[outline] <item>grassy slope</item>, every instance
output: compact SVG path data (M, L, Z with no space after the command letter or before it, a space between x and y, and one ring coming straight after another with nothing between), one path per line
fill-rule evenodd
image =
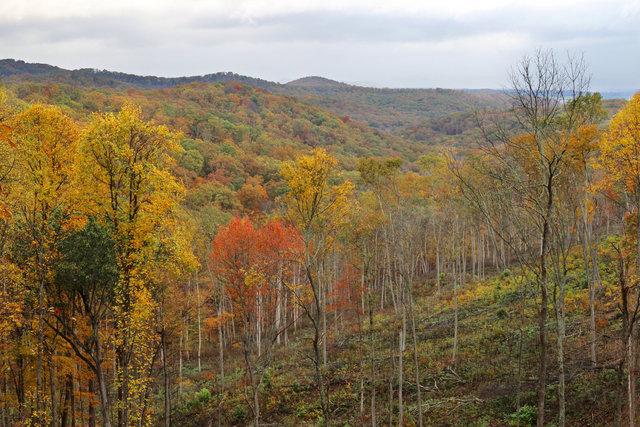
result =
M537 332L532 290L523 285L523 278L513 273L504 272L482 282L466 283L460 296L458 355L455 366L451 365L453 327L452 288L446 285L440 298L435 293L432 281L425 278L416 286L417 300L416 314L422 394L426 426L459 425L515 425L516 394L520 376L522 425L535 424L535 392L537 361ZM598 305L599 369L590 369L588 336L588 301L580 273L579 252L575 251L573 261L574 268L567 295L567 339L566 345L567 399L567 425L603 425L611 423L613 418L613 365L618 355L616 309L607 298L612 298L610 292L600 292ZM313 384L312 367L305 355L311 354L309 339L311 330L301 330L295 335L289 348L279 347L265 388L262 393L263 421L282 424L313 423L321 416L317 392ZM368 421L370 386L368 380L370 371L368 322L352 311L347 317L331 324L329 340L329 362L327 370L331 407L338 425L357 425L361 422L359 406L360 330L362 325L365 381L364 419ZM398 321L390 306L375 316L377 414L378 422L389 423L389 376L398 361L390 358L391 336L397 339ZM176 412L177 419L193 425L214 415L219 400L215 393L209 403L195 403L194 393L203 386L215 389L214 382L202 383L202 377L194 374L183 404ZM231 390L221 405L228 424L249 423L252 418L244 401L240 384L242 366L237 357L227 365L228 372L235 372L233 380L228 381ZM417 421L416 392L411 337L408 337L404 360L404 388L405 416L410 425ZM552 314L548 323L551 350L547 400L548 421L553 422L557 411L557 365L555 349L555 322ZM393 374L394 399L392 424L397 421L397 378ZM520 345L522 349L519 369Z

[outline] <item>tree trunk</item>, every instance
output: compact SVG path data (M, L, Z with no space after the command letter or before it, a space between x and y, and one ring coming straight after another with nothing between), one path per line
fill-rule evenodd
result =
M624 370L625 358L629 364L629 359L628 355L629 349L629 339L631 335L630 324L632 320L630 314L628 298L629 289L627 285L626 267L622 253L618 250L619 272L619 281L621 300L620 306L622 313L622 325L620 337L621 345L627 357L623 357L618 366L618 371L616 397L617 405L615 419L614 421L616 426L620 426L622 419L622 410L624 399Z
M519 338L518 361L517 381L516 404L516 427L520 427L521 390L522 388L522 363L523 341L524 308L524 304L520 308L521 317L521 321L519 329Z
M89 427L96 427L96 418L95 407L93 403L93 399L95 398L95 384L93 379L89 379L88 384L88 390L90 395L89 402Z
M225 382L224 359L224 342L223 329L221 325L218 329L219 358L218 359L219 364L220 380L220 386L223 391L225 387ZM222 302L220 301L218 308L218 316L221 316L222 312Z
M73 374L71 374L70 377L71 388L70 401L71 426L72 427L76 427L76 408L75 404L76 388L76 381ZM80 409L81 413L83 412L82 403L82 399L80 399ZM77 363L76 365L76 372L77 370Z
M393 393L393 382L395 367L395 338L392 334L390 341L391 344L390 349L390 359L392 362L392 366L389 374L388 381L389 391L388 408L389 422L389 426L393 426Z
M359 347L358 351L359 367L359 407L360 419L364 418L364 356L363 354L364 352L363 348L364 344L361 315L359 310L356 310L358 325L358 331Z
M630 329L628 349L628 354L629 358L628 365L628 387L629 409L629 423L630 427L635 426L635 418L637 405L636 398L637 359L637 325L634 318L630 320ZM637 195L636 208L637 229L636 232L636 280L640 280L640 193Z
M62 404L61 427L67 427L69 423L69 416L72 409L70 408L71 396L73 392L72 388L71 375L67 375L65 384L65 388L64 400Z
M110 405L109 405L107 389L102 364L102 354L98 331L98 325L94 323L93 330L95 344L95 356L94 360L96 369L100 398L101 411L103 419L103 427L111 427L110 418Z
M564 280L561 280L557 306L556 311L558 330L557 342L558 354L557 353L559 375L558 376L558 406L558 427L564 427L565 423L566 413L565 386L564 359L564 348L565 326L565 314L564 299L565 287Z
M123 353L118 356L119 362L119 369L118 377L119 381L118 390L118 423L119 427L129 427L129 380L128 363L125 362ZM122 347L126 348L127 344Z
M198 274L196 271L196 288L197 310L197 317L198 339L198 347L197 351L198 367L198 372L201 372L201 351L202 345L201 312L200 291Z
M326 282L324 279L319 285L321 296L321 306L322 326L322 332L321 336L322 344L322 364L325 369L327 365L327 341L328 337L327 324L327 318L326 313L327 309L327 289ZM326 277L326 273L323 266L322 274Z
M225 388L224 369L224 354L223 325L218 327L219 360L217 361L219 362L220 382L221 391ZM220 317L222 314L223 297L223 293L222 286L218 286L218 300L217 315ZM212 286L217 283L215 282L207 257L205 257L205 264Z
M0 419L2 422L2 427L8 427L9 423L9 413L7 405L3 405L0 407L1 411L0 415ZM6 397L8 392L7 381L5 373L4 371L2 374L2 395Z
M455 241L456 237L455 231L452 235L452 271L454 298L454 328L453 347L451 361L451 365L455 367L456 359L457 348L458 334L458 304L457 291L458 285L459 253L456 249Z
M257 384L258 380L255 380L256 384L253 385L253 395L254 403L255 419L254 423L255 427L259 427L260 425L260 414L259 393L259 388Z
M628 392L629 426L631 427L635 426L636 402L636 387L637 365L637 343L636 339L637 331L637 327L634 321L630 328L627 347L628 353Z
M594 368L597 364L596 353L596 336L595 313L595 280L598 267L596 263L590 265L591 257L592 236L590 230L590 226L587 214L587 198L585 197L579 205L582 223L582 236L581 243L586 277L589 296L590 316L590 343L591 363ZM584 186L587 187L588 183L585 178Z
M190 319L190 309L191 287L191 280L189 277L187 285L187 296L186 301L187 305L186 310L186 315L184 320L185 326L185 337L184 342L185 360L190 363L190 341L189 337Z
M282 326L282 314L283 310L282 303L282 267L280 263L278 263L276 282L276 294L275 296L276 300L275 315L275 326L277 331L276 342L277 345L280 345L281 339L281 333L280 333Z
M376 426L376 394L375 371L375 358L374 335L373 312L373 304L371 290L370 290L368 298L369 306L370 346L370 355L371 371L370 375L371 389L371 425L374 427Z
M398 352L398 397L399 412L398 425L403 427L404 423L404 416L403 393L403 332L405 331L400 331L398 337L399 341Z
M313 342L315 360L315 370L316 382L318 386L319 390L325 425L329 426L329 417L328 404L324 386L323 375L321 369L321 357L322 357L319 340L320 340L320 331L318 327L315 327L315 334Z
M42 249L39 250L40 275L38 299L38 335L37 358L36 398L37 425L44 426L44 419L42 416L42 397L44 392L43 387L43 352L44 338L43 321L44 299L44 273L42 270L44 269L43 262L44 264Z
M475 237L473 228L472 227L470 236L471 246L470 250L471 254L471 268L472 272L471 276L472 280L473 281L477 280L476 275L476 258L475 243L476 245Z
M182 333L180 333L179 344L179 363L178 368L179 366L178 377L178 400L181 401L182 389L182 367L183 363L182 350L182 344L183 342Z
M161 335L162 355L162 359L164 379L164 409L165 427L170 427L170 399L169 378L167 370L167 352L166 333L166 329L164 329L164 309L163 312L163 330Z
M537 394L537 427L544 427L547 363L546 321L548 316L547 273L547 257L549 249L550 228L549 224L553 202L553 195L551 185L551 179L548 177L547 194L547 201L545 215L543 222L541 245L540 266L540 291L541 299L538 317L540 353Z
M410 310L412 333L413 339L414 361L415 377L416 379L417 397L418 423L419 427L423 427L423 420L422 407L421 394L420 373L418 357L417 338L415 317L413 300L413 296L411 290L409 294L410 300Z
M487 242L487 237L486 239L484 232L480 237L480 242L482 243L481 256L481 262L480 267L482 267L482 280L484 280L484 270L486 255L485 249Z
M262 340L262 334L261 336L262 330L262 295L260 289L257 292L257 299L256 304L257 302L256 313L257 313L256 320L256 336L257 340L256 344L257 350L257 356L259 357L261 356Z
M56 396L54 367L53 366L53 350L48 351L49 355L48 359L49 371L49 382L50 394L51 416L51 425L54 426L58 425L57 419Z
M441 294L440 279L441 269L440 251L441 235L441 231L442 227L439 223L436 244L436 277L437 293L439 297Z
M618 365L616 372L616 387L614 421L614 427L622 427L622 409L624 405L624 358Z
M327 398L323 379L322 368L322 362L321 335L321 325L319 324L322 308L322 293L319 285L314 279L311 269L310 260L308 259L305 267L306 275L312 290L312 296L315 312L315 317L311 314L310 310L306 310L308 318L312 323L314 330L314 335L313 342L315 373L316 381L319 391L325 425L330 426L330 416ZM309 254L308 247L306 253Z

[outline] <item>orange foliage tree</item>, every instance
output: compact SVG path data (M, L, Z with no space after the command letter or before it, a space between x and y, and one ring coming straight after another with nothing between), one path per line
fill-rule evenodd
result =
M242 327L242 347L247 372L253 393L253 402L247 402L253 411L256 427L259 423L260 413L259 391L266 370L270 367L273 346L287 324L287 294L291 285L292 268L301 256L301 241L296 230L278 221L272 221L262 226L256 226L250 219L236 217L226 226L221 227L214 239L211 260L216 272L225 284L225 290L232 304L235 319Z

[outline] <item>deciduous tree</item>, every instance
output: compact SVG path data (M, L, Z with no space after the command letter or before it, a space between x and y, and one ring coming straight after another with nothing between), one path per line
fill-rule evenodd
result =
M315 373L316 381L319 390L324 420L328 426L330 422L330 414L322 370L322 355L321 348L322 340L326 340L326 302L327 287L321 276L321 265L332 247L338 231L346 224L350 211L354 207L352 203L353 183L348 180L339 185L331 185L329 179L337 163L336 159L322 149L314 149L310 155L301 156L297 161L284 163L281 172L289 188L289 192L285 196L289 217L301 233L304 249L303 269L311 290L312 298L311 306L307 304L298 296L305 314L312 324L314 332L313 340ZM324 316L325 322L321 322Z

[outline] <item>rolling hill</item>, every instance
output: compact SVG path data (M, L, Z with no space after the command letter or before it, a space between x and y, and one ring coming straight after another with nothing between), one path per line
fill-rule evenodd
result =
M351 85L316 76L298 79L285 84L278 83L228 72L222 72L197 76L171 78L151 76L144 76L93 69L68 70L45 64L28 63L11 59L0 60L0 78L7 83L59 83L87 88L92 87L102 87L116 89L155 89L170 88L189 83L241 82L277 94L294 96L302 101L331 111L343 117L348 117L384 131L392 133L399 128L417 123L425 119L471 110L476 107L494 109L506 108L508 104L505 95L496 91L468 91L448 89L395 89L366 87Z

